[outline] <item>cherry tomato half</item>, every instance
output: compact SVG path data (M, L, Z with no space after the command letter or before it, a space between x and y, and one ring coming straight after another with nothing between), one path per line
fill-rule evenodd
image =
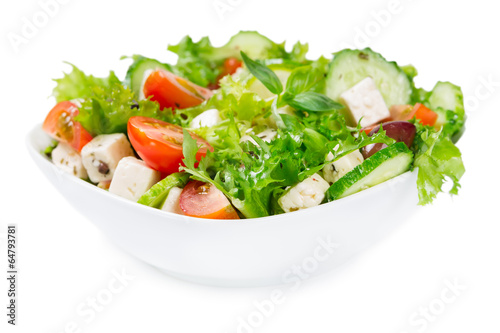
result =
M207 99L211 97L213 93L208 89L199 86L187 80L177 76L170 72L162 69L154 71L147 77L143 87L143 92L146 97L151 97L150 99L159 103L161 108L182 109L195 106L200 104Z
M232 57L228 58L224 61L224 70L223 72L224 76L227 75L231 75L235 73L238 68L242 67L243 63L242 61L236 58Z
M231 75L235 73L238 68L242 67L243 63L242 61L236 58L232 57L230 57L225 60L222 67L222 71L217 77L215 82L212 83L207 87L212 90L218 89L220 88L219 81L224 77L227 75Z
M62 101L57 104L48 114L42 126L43 130L56 140L67 143L72 146L75 150L80 151L86 144L92 140L92 136L84 129L80 123L74 120L74 117L78 115L79 111L77 105L69 101Z
M152 168L166 174L178 172L179 166L182 162L183 156L182 148L183 140L183 131L182 127L159 120L140 116L130 117L127 127L128 136L132 145L142 159ZM199 149L196 155L196 159L200 161L202 157L206 155L207 150L214 151L209 143L197 135L190 133L192 138L196 139L198 144Z
M179 203L180 207L185 214L189 216L211 219L239 219L239 216L229 201L223 193L213 185L197 181L190 181L184 188L180 196Z

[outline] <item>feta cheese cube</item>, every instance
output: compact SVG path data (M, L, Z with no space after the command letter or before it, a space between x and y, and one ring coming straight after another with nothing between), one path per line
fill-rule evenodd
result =
M119 162L117 166L109 188L109 192L133 201L136 201L157 182L161 179L161 173L148 167L145 162L134 157L124 157Z
M203 127L211 127L221 122L221 118L218 110L216 109L210 109L203 112L194 118L193 119L190 124L190 128L195 129Z
M88 173L90 180L95 183L98 183L102 181L111 180L119 161L124 157L129 156L135 156L129 142L124 134L120 133L118 134L100 135L96 137L82 148L81 154L83 163Z
M327 165L323 168L323 172L324 178L327 182L331 183L335 182L364 161L363 157L359 150L356 150ZM326 160L330 160L333 158L333 154L329 153Z
M180 196L182 192L183 189L182 189L178 187L172 187L174 188L170 189L169 193L161 209L161 210L178 214L184 215L184 213L180 207Z
M381 94L377 88L373 79L368 77L340 95L341 101L346 105L350 112L353 119L356 124L361 120L361 126L366 127L380 122L385 119L390 117L390 113Z
M322 177L317 174L313 174L313 175L288 190L278 201L279 204L285 212L289 212L312 207L319 205L323 200L326 192L330 185Z
M277 131L271 128L269 128L257 134L256 136L260 138L265 142L271 142L277 134ZM245 135L240 138L240 142L249 141L253 143L254 145L258 146L257 142L249 135Z
M80 178L85 179L88 177L87 172L82 162L81 155L73 148L69 145L65 143L61 142L57 146L52 152L52 160L55 165L64 171L73 175Z

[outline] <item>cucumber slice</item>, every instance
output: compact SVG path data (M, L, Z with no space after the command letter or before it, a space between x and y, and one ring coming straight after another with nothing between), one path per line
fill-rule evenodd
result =
M335 55L330 65L330 70L327 76L326 89L326 95L335 101L340 101L340 95L367 77L371 77L375 82L376 86L381 93L388 108L393 105L402 104L409 104L412 91L411 81L402 69L394 62L388 62L379 54L368 48L361 50L352 50L348 49L341 51Z
M133 56L134 62L130 65L126 75L124 83L132 90L137 98L141 98L141 89L143 84L144 78L144 74L148 71L153 71L158 69L162 69L172 71L172 69L170 65L162 63L154 59L149 58L141 56Z
M449 82L438 82L434 87L428 100L430 108L441 108L447 110L456 110L463 114L464 112L463 94L461 88Z
M437 128L443 127L443 131L452 137L452 138L455 143L463 132L465 120L465 113L463 95L461 88L449 82L438 82L433 89L428 99L428 107L438 114L438 118L434 126Z
M226 45L225 48L233 50L237 53L241 51L245 52L251 59L260 59L267 58L269 52L275 45L271 40L264 36L254 31L241 31L230 39Z
M413 159L413 154L403 142L399 142L379 151L342 177L329 188L326 193L326 201L332 201L358 192L386 181L399 175L410 169Z
M173 187L177 187L184 188L189 179L189 174L182 172L174 173L161 180L157 183L153 185L150 189L139 198L138 203L148 206L156 208L161 208L167 197L170 191Z
M240 51L242 51L252 59L258 59L279 58L283 56L285 52L283 46L275 43L266 37L254 31L240 31L229 40L227 44L217 49L213 54L208 57L214 60L219 60L231 57L241 58Z

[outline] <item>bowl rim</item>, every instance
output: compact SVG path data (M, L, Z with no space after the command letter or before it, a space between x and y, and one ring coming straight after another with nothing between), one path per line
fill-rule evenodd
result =
M235 225L244 225L251 222L252 225L264 223L276 222L284 220L288 216L297 218L301 215L309 214L314 210L330 210L339 205L348 204L350 201L357 200L379 191L386 187L390 187L394 183L410 177L410 175L415 173L415 170L409 170L399 175L384 182L350 195L346 197L305 209L287 213L262 217L237 219L209 219L186 216L164 211L160 209L144 205L131 201L109 192L98 188L98 187L84 180L63 171L53 164L43 152L39 150L32 144L35 136L40 135L44 135L49 139L55 141L47 134L42 129L42 124L40 123L31 128L25 138L25 143L30 154L36 165L43 163L48 166L67 181L83 186L91 190L97 191L103 195L107 195L125 204L162 217L168 217L168 221L179 221L183 223L187 221L191 223L216 224L220 225L221 223Z

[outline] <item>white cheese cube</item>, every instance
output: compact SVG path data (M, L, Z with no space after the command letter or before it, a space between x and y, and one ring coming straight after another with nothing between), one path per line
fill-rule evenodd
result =
M82 162L81 155L73 148L69 145L65 143L61 142L57 146L51 153L53 163L64 171L73 175L80 178L85 179L88 177L87 172Z
M277 133L277 131L271 128L269 128L255 135L260 138L265 142L270 142L276 137ZM254 145L258 146L257 142L249 135L245 135L240 138L240 142L249 141L253 143Z
M183 189L182 189L178 187L173 187L169 192L169 193L161 209L161 210L178 214L184 215L184 213L180 207L180 196L182 192Z
M218 110L216 109L210 109L203 112L194 118L193 119L190 124L190 128L195 129L203 127L211 127L221 122L221 118Z
M377 88L373 79L368 77L340 95L341 101L346 105L350 112L353 119L356 124L361 120L361 126L366 127L380 122L385 119L390 117L390 113L381 94Z
M124 157L119 162L117 166L109 188L109 192L133 201L136 201L157 182L161 179L161 173L148 167L145 162L134 157Z
M330 185L322 177L317 174L313 174L313 175L289 189L287 193L280 198L278 202L281 207L285 212L289 212L312 207L319 205L323 200L326 192Z
M101 135L96 137L82 148L81 154L84 165L92 182L97 183L102 181L111 180L119 161L124 157L129 156L134 156L133 151L125 135L121 133L117 134Z
M335 182L364 161L363 157L359 150L356 150L327 165L323 168L323 172L324 178L327 182L331 183ZM327 157L327 160L332 160L333 156L330 152Z

